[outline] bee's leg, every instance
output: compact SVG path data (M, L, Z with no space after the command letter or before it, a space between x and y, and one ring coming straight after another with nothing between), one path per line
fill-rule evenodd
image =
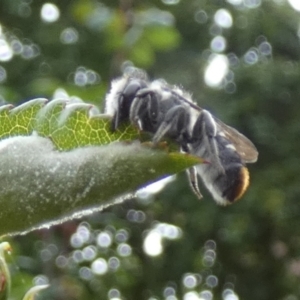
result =
M216 138L217 134L217 125L214 119L211 114L207 110L203 110L200 114L195 123L193 128L192 137L192 147L195 153L192 153L197 155L197 149L200 149L200 147L204 147L206 155L204 155L208 157L208 161L216 168L218 168L221 173L225 173L224 168L220 160L218 143ZM198 156L202 156L199 153Z
M117 131L116 130L119 126L121 118L121 114L120 110L121 104L123 100L123 96L119 96L121 97L118 97L117 101L117 105L119 109L116 109L115 113L112 118L111 127L111 131L113 132Z
M137 94L132 104L130 111L130 119L133 124L137 125L140 130L142 130L154 133L155 131L158 116L159 112L159 102L158 95L152 89L142 88Z
M156 144L164 137L166 136L175 140L181 145L185 145L189 136L187 130L189 119L189 115L185 107L181 106L182 105L178 105L171 108L165 115L164 119L155 133L153 139L153 143Z
M133 124L139 128L139 130L144 130L144 126L143 124L146 117L148 113L148 108L147 101L144 101L144 98L136 97L132 103L130 111L130 120Z
M114 131L119 127L122 122L130 120L129 119L129 115L131 104L136 96L136 95L140 89L144 88L146 86L146 82L142 80L133 80L129 81L129 79L124 88L123 91L120 92L117 99L117 105L118 109L117 109L112 121L111 126L112 131Z
M199 188L198 183L197 171L195 167L192 167L186 170L189 183L192 190L197 197L198 199L202 199L203 196L202 195Z

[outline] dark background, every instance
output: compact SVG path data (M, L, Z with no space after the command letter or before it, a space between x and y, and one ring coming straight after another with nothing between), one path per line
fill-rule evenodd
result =
M191 192L184 174L180 174L175 181L169 184L160 192L142 199L134 199L107 209L84 220L69 223L10 239L14 249L11 265L14 299L19 299L33 283L49 282L52 287L39 295L38 299L130 299L165 300L222 299L226 300L247 299L274 299L295 300L300 298L300 155L300 100L300 41L300 14L285 0L214 0L98 1L94 0L52 1L61 14L57 20L51 20L52 10L41 0L0 0L0 98L3 103L19 104L36 97L53 98L68 94L103 107L103 100L112 78L120 75L125 66L132 65L146 69L152 78L165 78L169 83L181 85L191 92L195 101L227 123L237 128L254 142L260 153L258 163L249 166L252 184L243 199L230 207L218 207L202 187L204 200L199 202ZM207 67L216 55L228 61L228 73L216 87L209 87L204 80ZM152 245L162 245L160 256L150 256L142 245L152 232ZM227 46L221 50L224 40ZM223 37L219 43L217 37Z

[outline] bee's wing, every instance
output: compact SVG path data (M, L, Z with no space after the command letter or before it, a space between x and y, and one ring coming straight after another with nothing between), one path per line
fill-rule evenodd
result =
M235 146L236 150L242 158L243 162L248 163L253 163L257 161L258 156L258 152L256 148L252 142L246 137L235 129L234 128L227 125L221 121L219 119L215 118L218 128L233 145Z
M218 128L219 132L223 133L226 138L235 146L236 150L241 157L242 161L246 163L253 163L257 161L258 156L258 152L256 148L252 142L246 137L231 126L227 125L215 117L213 116ZM178 91L171 90L171 88L168 88L172 93L196 110L200 112L204 109L200 107L190 99L187 99L191 97L186 93L186 95L183 91L183 95L179 94Z

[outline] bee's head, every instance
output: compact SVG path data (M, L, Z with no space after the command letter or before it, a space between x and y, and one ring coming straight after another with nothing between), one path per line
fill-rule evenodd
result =
M120 124L124 122L129 121L129 114L131 105L139 90L143 88L147 87L147 77L145 73L139 69L134 68L129 73L129 69L122 77L115 80L112 83L111 89L106 98L106 113L112 116L112 130L114 131L118 128Z

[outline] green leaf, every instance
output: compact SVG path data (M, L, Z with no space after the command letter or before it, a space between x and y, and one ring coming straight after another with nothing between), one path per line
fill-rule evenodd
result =
M11 247L9 243L7 242L3 242L1 243L0 244L0 300L7 300L9 296L11 287L11 278L9 270L6 261L5 256L6 252L11 252Z
M101 210L108 205L123 201L135 192L139 188L165 177L176 173L202 161L198 158L180 153L167 153L166 151L153 149L136 142L131 143L115 142L105 146L93 146L75 149L65 152L58 152L49 139L38 136L30 136L28 137L14 137L0 142L0 181L2 182L0 190L0 235L11 233L21 233L31 229L47 226L51 223L57 223L95 211Z
M51 100L48 104L46 99L38 98L27 102L15 108L11 105L7 105L0 107L0 139L20 135L27 136L35 132L42 136L51 138L55 146L60 150L68 150L79 147L93 145L104 145L114 141L125 140L132 140L138 138L139 134L137 130L131 126L125 125L115 132L110 132L110 117L105 115L101 115L95 106L81 102L74 102L64 99Z
M0 112L0 138L9 137L17 135L28 135L32 133L36 121L36 117L37 113L45 104L47 100L45 99L34 99L11 110L12 106L8 105L1 107Z
M0 109L0 137L7 137L0 141L0 222L0 236L15 233L23 233L31 229L38 228L86 214L124 200L133 195L136 190L161 178L174 174L201 162L199 158L176 152L169 153L165 150L154 149L137 141L141 137L135 127L127 125L112 133L110 129L111 120L108 116L99 114L97 108L89 104L61 99L54 100L46 104L46 99L35 99L16 108L5 106Z
M92 109L92 105L80 103L76 103L68 106L64 109L55 123L55 125L49 136L50 136L52 140L59 149L67 150L79 147L91 145L104 145L114 141L125 140L131 140L138 137L138 133L136 129L130 126L122 126L115 132L110 132L110 126L111 118L105 115L98 115L90 116L88 112Z
M151 26L153 27L148 27L145 31L144 39L148 41L148 43L152 45L156 50L162 50L166 51L178 46L178 45L180 41L180 35L176 29L172 27L160 26Z
M140 66L147 67L152 65L155 60L155 55L153 49L149 43L143 39L142 39L137 43L136 43L129 53L130 55L130 59L134 62Z
M50 285L37 285L39 286L35 286L30 289L25 295L23 299L24 300L34 300L36 295L37 295L37 293L44 289L48 287Z

